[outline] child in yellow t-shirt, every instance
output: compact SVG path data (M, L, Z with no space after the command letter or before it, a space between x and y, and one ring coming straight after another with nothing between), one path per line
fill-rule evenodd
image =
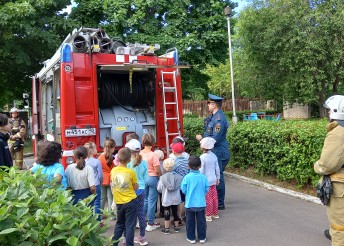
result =
M127 164L131 161L131 152L129 148L121 148L118 153L119 165L111 170L110 176L111 178L112 190L116 205L117 209L117 221L115 227L113 239L115 241L118 241L124 231L126 231L125 240L128 245L134 245L134 236L137 214L137 203L136 199L137 197L135 191L138 187L138 182L136 174L134 170L127 168ZM118 242L116 242L113 246L118 246Z

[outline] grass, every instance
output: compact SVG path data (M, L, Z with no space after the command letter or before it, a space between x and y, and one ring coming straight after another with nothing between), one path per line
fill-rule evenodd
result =
M243 170L239 168L228 167L227 166L226 171L243 176L257 180L274 185L275 185L288 189L306 194L314 196L316 196L316 188L311 185L304 186L300 188L297 188L297 185L295 181L288 181L290 182L285 181L281 181L276 178L277 177L269 176L263 176L256 173L255 173L253 168L252 167L248 169L244 170Z

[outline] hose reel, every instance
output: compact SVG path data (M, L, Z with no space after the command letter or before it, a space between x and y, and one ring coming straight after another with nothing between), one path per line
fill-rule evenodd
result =
M116 77L112 74L102 74L101 78L99 78L98 89L99 100L99 104L100 108L104 108L111 107L115 105L129 105L135 108L139 107L146 108L154 105L154 91L153 82L147 77L141 76L137 74L133 74L132 86L128 81L128 74L116 74Z

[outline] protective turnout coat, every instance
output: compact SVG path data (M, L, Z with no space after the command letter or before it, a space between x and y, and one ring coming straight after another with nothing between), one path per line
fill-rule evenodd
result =
M13 163L21 169L23 168L23 164L24 144L26 133L26 126L25 121L19 118L15 119L11 118L10 120L12 123L11 135L18 139L21 139L23 142L19 144L18 142L17 146L20 146L20 148L16 147L15 143L17 141L9 139L8 144L11 155L13 162Z
M332 245L344 246L344 166L343 168L344 160L344 127L340 126L337 122L331 122L330 125L332 129L327 135L325 139L320 159L314 164L314 168L315 172L321 175L329 175L331 180L333 191L332 195L331 195L329 204L327 206L327 215L329 220L330 226L330 233L332 237Z

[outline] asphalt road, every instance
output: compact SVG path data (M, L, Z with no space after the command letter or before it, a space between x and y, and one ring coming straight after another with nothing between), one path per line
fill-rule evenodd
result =
M323 234L324 229L328 228L328 221L326 215L326 210L324 206L319 205L252 185L232 178L226 177L226 210L219 211L220 219L208 223L206 244L220 246L224 245L229 246L319 246L331 246L330 241L325 238ZM149 245L164 245L168 246L191 245L186 241L185 226L182 225L180 233L174 233L172 229L171 235L164 235L159 230L151 232L145 232ZM115 221L112 221L106 234L110 237L113 233L114 225ZM27 163L31 163L33 158L26 158ZM163 224L163 219L159 218L160 223ZM136 236L139 232L137 228Z
M208 223L206 244L219 246L223 245L244 246L285 246L295 245L304 246L322 246L331 245L330 241L323 236L323 230L328 227L328 223L324 206L312 203L273 191L271 191L234 179L226 177L226 210L218 212L221 218ZM181 232L168 235L164 235L160 231L147 232L146 235L149 245L164 245L168 246L185 245L191 245L186 241L185 226L183 226ZM112 236L113 230L113 224L112 222L107 234ZM162 224L164 220L159 218L158 220Z

